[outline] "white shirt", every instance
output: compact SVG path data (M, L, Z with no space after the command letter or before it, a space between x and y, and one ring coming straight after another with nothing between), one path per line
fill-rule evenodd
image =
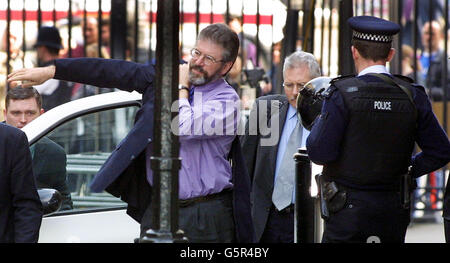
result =
M368 67L361 71L358 75L359 76L365 75L371 73L379 73L390 74L386 67L382 65L376 65Z

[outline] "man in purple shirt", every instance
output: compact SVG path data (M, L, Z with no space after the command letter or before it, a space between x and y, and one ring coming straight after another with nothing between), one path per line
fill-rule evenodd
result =
M253 228L250 212L250 180L246 171L237 136L238 104L238 96L232 87L227 84L223 78L231 68L237 56L239 45L239 37L224 24L213 24L202 30L195 46L191 52L192 58L188 64L180 65L179 84L179 114L172 124L174 133L180 136L180 154L182 165L179 175L179 207L179 226L185 233L190 242L253 242ZM50 78L61 79L103 87L116 88L129 91L135 90L143 94L143 105L137 114L134 127L113 152L97 174L91 185L91 190L95 192L106 190L128 203L127 213L141 224L141 236L151 225L151 209L147 209L151 200L152 171L148 163L152 153L154 92L153 86L154 70L152 66L117 60L108 60L95 58L57 59L54 65L43 68L25 69L14 72L9 77L9 81L29 81L21 85L24 87L40 83ZM233 167L228 160L231 155Z
M191 51L191 59L188 64L180 65L179 84L179 100L178 133L180 141L180 156L182 160L182 165L179 174L179 199L183 200L180 205L180 228L184 230L190 240L198 242L234 242L234 226L232 208L232 196L230 191L233 187L232 178L232 171L228 156L237 133L237 126L239 98L236 92L222 77L228 73L235 61L239 47L239 41L237 35L224 25L218 24L207 27L201 31L195 46ZM151 183L151 170L147 168L147 174Z
M182 165L180 176L180 199L185 199L217 193L232 187L231 180L231 167L227 157L234 139L237 132L237 114L239 103L239 98L236 92L223 78L231 68L236 57L239 46L239 41L237 37L221 36L222 31L228 32L229 28L214 27L201 31L196 46L191 50L192 58L189 64L180 65L179 116L180 156L184 161L186 165ZM191 91L193 97L189 103L189 95ZM230 44L224 41L230 39ZM212 177L211 171L216 171Z

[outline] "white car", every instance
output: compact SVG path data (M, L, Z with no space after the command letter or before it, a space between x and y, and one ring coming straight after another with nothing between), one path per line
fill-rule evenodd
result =
M119 199L105 192L101 193L91 193L88 186L93 177L117 145L126 135L133 126L135 114L141 105L141 94L118 91L88 97L66 103L48 111L37 118L22 129L26 133L31 147L45 137L57 143L64 148L67 159L67 181L73 203L73 209L60 211L44 216L40 232L39 242L43 243L88 242L132 242L139 237L140 229L139 224L126 214L126 204Z

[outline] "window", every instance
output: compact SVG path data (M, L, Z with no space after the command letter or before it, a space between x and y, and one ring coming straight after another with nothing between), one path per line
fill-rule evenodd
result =
M101 193L90 193L89 185L95 175L112 152L133 126L135 114L138 108L137 106L130 106L126 108L110 109L81 116L64 123L39 140L30 147L33 158L33 166L38 188L52 188L58 190L63 196L64 200L60 212L64 212L68 210L78 210L96 208L104 208L121 206L125 204L119 199L105 192Z

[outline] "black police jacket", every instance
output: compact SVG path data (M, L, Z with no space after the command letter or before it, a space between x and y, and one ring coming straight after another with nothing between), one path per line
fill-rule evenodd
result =
M371 188L375 190L398 190L400 175L407 173L407 169L410 164L415 139L416 119L416 110L412 100L407 93L394 84L390 84L384 81L376 81L370 82L355 78L346 78L332 83L342 95L345 103L349 110L349 121L342 145L342 153L337 161L327 164L324 168L324 176L344 185L355 186L360 186L364 189ZM412 86L403 80L395 79L402 82L403 86L411 90Z

